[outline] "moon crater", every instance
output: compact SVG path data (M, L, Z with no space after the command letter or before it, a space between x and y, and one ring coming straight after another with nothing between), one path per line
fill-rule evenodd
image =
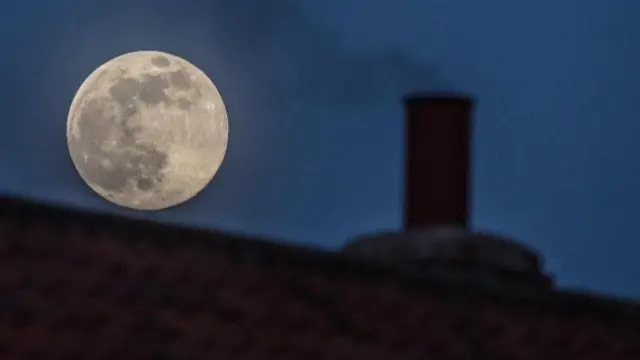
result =
M67 123L67 135L69 151L74 165L86 183L97 193L116 204L134 209L157 210L182 203L200 192L214 176L224 157L227 145L228 125L226 111L220 95L210 79L198 68L177 56L153 51L142 51L122 55L107 62L94 71L80 87L72 103Z

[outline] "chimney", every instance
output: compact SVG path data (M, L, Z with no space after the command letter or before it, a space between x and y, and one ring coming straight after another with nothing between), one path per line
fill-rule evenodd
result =
M469 97L458 95L414 94L405 98L405 164L404 225L405 229L427 228L447 226L466 228L468 224L469 185L469 159L471 132L470 119L474 101Z
M554 283L552 278L543 272L541 256L534 250L511 238L492 233L470 229L468 225L469 181L469 164L471 132L470 118L475 101L469 97L458 95L414 94L405 98L406 146L404 229L370 233L354 238L345 245L342 251L346 256L376 263L407 276L458 284L465 287L478 285L492 291L525 294L539 294L543 291L553 289Z

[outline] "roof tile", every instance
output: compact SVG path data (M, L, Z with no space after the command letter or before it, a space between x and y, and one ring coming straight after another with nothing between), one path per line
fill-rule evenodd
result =
M639 313L636 305L557 292L536 297L508 296L410 278L330 254L285 247L226 234L209 234L168 228L156 229L152 225L85 215L0 199L0 358L5 359L283 359L396 359L400 360L437 359L640 359Z

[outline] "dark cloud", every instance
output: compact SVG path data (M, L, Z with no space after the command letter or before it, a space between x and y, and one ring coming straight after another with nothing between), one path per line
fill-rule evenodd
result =
M190 59L199 57L202 62L218 61L225 65L214 65L235 81L252 88L244 91L259 93L259 97L282 101L295 96L296 100L314 104L337 106L361 106L401 97L407 91L428 89L438 87L439 80L434 66L414 58L399 48L385 48L363 52L354 51L341 42L340 33L318 19L295 0L282 0L275 2L259 0L194 0L181 4L167 0L141 1L133 3L115 0L107 3L95 1L75 1L67 5L67 9L60 9L68 14L65 23L56 22L55 28L75 43L82 39L96 50L83 56L94 61L105 61L105 57L132 50L155 49L173 50ZM59 20L52 16L41 18L42 24ZM193 49L207 42L209 49ZM221 75L217 74L215 81L220 81Z
M339 34L315 21L310 13L304 11L295 0L272 2L257 0L218 0L215 6L220 15L217 23L213 25L229 36L228 42L240 44L242 49L236 56L245 56L252 69L266 69L255 73L253 81L261 82L271 95L296 95L298 99L308 102L334 105L367 105L400 96L407 91L438 87L437 71L434 66L418 61L399 49L390 48L368 53L353 53L340 42ZM274 67L283 69L270 77L267 70Z

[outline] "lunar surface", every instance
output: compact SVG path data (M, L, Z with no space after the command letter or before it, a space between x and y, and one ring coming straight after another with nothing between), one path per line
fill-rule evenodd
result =
M139 210L159 210L185 202L200 192L212 179L223 161L228 141L228 122L226 110L220 94L211 80L196 66L177 56L157 51L138 51L119 56L108 61L99 67L82 83L71 104L67 121L67 141L71 158L82 179L99 195L118 205Z

